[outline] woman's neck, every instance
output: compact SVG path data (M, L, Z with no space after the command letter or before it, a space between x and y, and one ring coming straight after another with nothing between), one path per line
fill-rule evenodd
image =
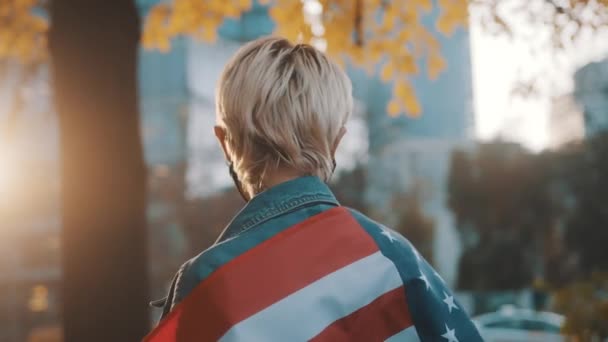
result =
M280 169L268 174L262 181L263 187L257 192L253 194L251 189L250 191L251 198L258 193L262 192L275 186L300 177L304 175L294 170L288 169Z

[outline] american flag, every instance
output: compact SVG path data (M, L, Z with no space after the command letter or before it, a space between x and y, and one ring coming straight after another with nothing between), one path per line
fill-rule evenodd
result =
M254 246L213 271L145 338L144 342L235 341L441 341L453 342L481 340L475 328L438 276L407 241L398 234L380 225L365 228L347 208L338 207L323 212L289 228ZM370 229L377 229L377 234L370 234ZM222 243L212 248L224 248Z

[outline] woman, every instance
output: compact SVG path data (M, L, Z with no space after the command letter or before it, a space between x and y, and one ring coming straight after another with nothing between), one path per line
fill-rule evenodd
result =
M334 154L345 132L345 124L353 108L350 81L343 71L319 51L306 44L293 45L281 38L262 38L242 47L226 67L220 79L217 95L217 124L215 131L236 186L247 203L222 233L215 245L187 262L179 269L164 303L163 318L155 331L148 336L148 341L385 341L481 341L474 325L435 272L404 237L357 212L340 206L326 184L335 169Z

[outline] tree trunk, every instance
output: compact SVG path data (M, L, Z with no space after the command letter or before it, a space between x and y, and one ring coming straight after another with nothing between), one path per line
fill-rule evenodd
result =
M145 191L145 170L140 135L137 95L136 70L140 23L134 2L126 0L53 0L50 5L51 29L49 36L55 103L60 122L62 165L62 209L63 229L62 234L63 328L66 342L119 341L139 341L149 328L148 309L148 278L146 266Z

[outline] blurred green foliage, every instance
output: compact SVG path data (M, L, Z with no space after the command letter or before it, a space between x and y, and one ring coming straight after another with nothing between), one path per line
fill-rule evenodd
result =
M580 340L584 341L603 340L608 338L608 272L596 272L588 279L576 282L555 292L555 309L565 314L567 319L563 330L565 334L577 336Z

